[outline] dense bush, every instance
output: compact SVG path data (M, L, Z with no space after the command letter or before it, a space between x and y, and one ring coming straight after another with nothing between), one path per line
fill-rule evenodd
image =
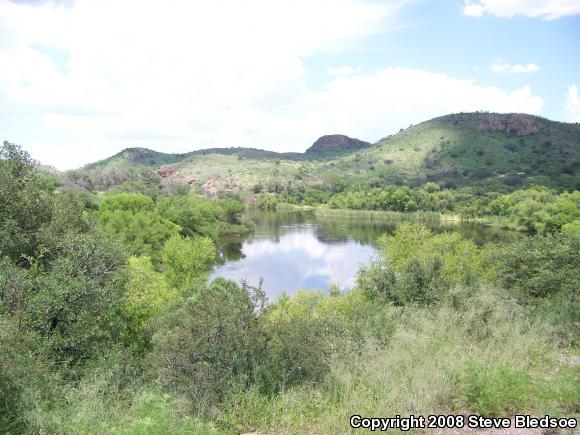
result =
M47 401L53 399L56 376L51 372L49 362L45 357L44 350L40 341L33 333L28 333L21 330L16 322L7 316L0 314L0 432L5 433L25 433L28 429L27 413L35 403Z
M516 191L510 194L499 196L490 203L486 213L509 217L510 221L522 229L535 233L546 234L558 231L564 226L577 222L580 218L580 191L569 193L565 192L560 194L548 189L539 187Z
M476 245L472 242L464 239L457 233L434 234L423 225L402 223L392 236L385 236L378 241L383 257L369 266L361 268L357 280L358 287L372 299L381 298L400 306L414 302L424 304L429 304L443 300L450 289L455 286L471 287L482 272L482 258Z
M147 255L158 261L159 253L165 242L180 231L180 226L162 217L156 210L152 199L146 196L132 193L125 193L107 197L103 201L97 216L100 224L107 233L119 237L129 248L131 253L137 255Z
M0 257L6 256L19 263L25 260L23 255L33 255L38 247L38 233L42 226L50 222L52 215L52 187L48 181L38 175L34 167L35 163L28 154L22 151L18 146L5 142L0 150Z
M329 329L333 326L332 320L324 317L317 317L301 310L296 312L296 306L288 299L283 298L273 306L267 314L265 319L265 332L267 339L267 344L265 350L265 359L262 371L263 376L262 383L263 390L270 393L275 392L308 382L320 382L330 370L331 345L335 338Z
M580 297L578 291L580 287L580 277L577 272L580 268L580 239L577 235L564 233L555 235L529 237L512 244L488 250L488 255L493 266L494 277L499 286L507 291L522 303L528 305L553 324L559 338L573 345L577 343L580 336Z
M205 278L204 273L213 262L216 256L216 251L213 242L206 237L182 238L178 236L174 236L166 242L161 255L166 279L169 285L182 290L191 285L197 280Z
M256 379L264 342L255 306L250 294L234 283L221 279L216 279L209 285L201 284L192 288L187 296L174 305L164 318L153 338L153 349L149 358L154 371L164 386L168 386L172 391L189 399L190 406L197 412L207 412L214 406L222 402L235 391L247 389Z

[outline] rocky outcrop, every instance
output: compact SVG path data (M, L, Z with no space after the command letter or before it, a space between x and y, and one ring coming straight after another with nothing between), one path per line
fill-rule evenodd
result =
M165 166L161 166L157 172L160 177L165 178L171 175L172 175L176 174L177 170L175 167L164 165Z
M504 131L514 136L528 136L537 133L542 126L541 118L532 115L520 114L487 114L481 117L478 128L484 130L495 130Z
M319 138L311 147L306 150L306 153L317 153L333 151L359 149L369 147L371 144L367 142L356 139L343 135L326 135Z

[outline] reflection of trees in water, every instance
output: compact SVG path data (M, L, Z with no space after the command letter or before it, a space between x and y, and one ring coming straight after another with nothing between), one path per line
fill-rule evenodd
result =
M233 240L227 240L222 243L219 248L218 261L219 264L223 264L227 261L237 261L246 258L242 251L242 247L243 243L247 238L247 236L243 238L239 237Z
M280 212L251 210L250 216L256 224L256 232L242 238L226 239L220 249L220 261L236 261L245 257L242 251L243 242L249 239L266 239L278 243L283 236L301 227L313 232L315 236L321 243L332 244L341 244L351 240L364 244L374 244L377 238L386 233L390 235L405 218L385 221L361 219L350 217L317 217L313 212L303 211ZM458 232L468 239L472 240L479 245L487 243L499 243L522 237L520 233L472 222L443 222L433 219L421 221L435 233L449 231Z
M379 236L383 234L392 232L396 226L396 223L388 222L374 222L361 220L357 220L350 218L346 219L328 218L317 218L316 236L321 242L330 243L342 243L352 239L363 244L373 244Z
M359 219L354 218L342 219L333 217L331 218L317 218L318 227L316 233L320 241L331 243L342 242L348 239L357 241L364 244L374 243L382 234L392 234L395 230L405 219L385 221L370 221L366 219ZM457 232L479 245L504 242L522 237L521 233L472 222L443 222L435 220L425 220L421 221L435 233L449 232Z

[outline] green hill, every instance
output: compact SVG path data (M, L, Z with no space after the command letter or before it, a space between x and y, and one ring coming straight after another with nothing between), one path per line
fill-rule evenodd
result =
M156 168L162 166L160 165L175 163L184 159L187 154L168 154L145 148L126 148L120 152L106 159L86 165L83 169L92 170L101 170L113 166L123 167L139 165L142 166L147 166Z
M320 138L304 153L287 152L283 153L253 148L236 147L203 149L181 154L175 153L164 153L141 147L127 148L116 154L106 159L87 165L83 168L89 170L102 169L112 166L124 167L137 165L158 168L164 165L181 162L192 156L223 155L261 160L273 160L277 159L292 160L302 160L330 158L352 151L368 147L370 143L340 135L327 135Z
M86 166L86 170L97 171L113 166L123 167L141 165L157 169L162 177L201 187L207 192L225 189L240 191L280 189L289 184L311 186L328 184L337 178L346 183L363 180L372 183L420 185L432 180L448 188L469 186L503 190L537 184L560 188L578 188L580 184L580 125L553 121L526 114L461 113L439 117L405 129L394 135L385 138L373 145L340 135L323 136L305 153L280 153L249 148L216 148L196 151L184 154L166 154L142 148L129 148L108 159Z
M374 178L382 178L393 183L421 184L428 181L435 181L449 187L459 187L467 185L505 185L514 187L537 184L556 187L576 187L580 181L580 125L555 122L531 115L511 114L464 113L444 116L413 126L379 142L376 146L338 160L337 167Z

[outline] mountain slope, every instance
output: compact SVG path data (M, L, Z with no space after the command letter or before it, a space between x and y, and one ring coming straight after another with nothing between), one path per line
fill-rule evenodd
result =
M369 146L372 144L343 135L328 135L320 137L305 153L287 152L283 153L253 148L236 147L203 149L181 154L160 152L145 148L127 148L116 154L106 159L83 166L86 170L101 169L112 166L122 167L139 165L157 168L163 165L181 162L192 156L219 155L258 159L267 159L302 160L328 158Z
M182 160L186 157L186 154L168 154L145 148L126 148L120 152L106 159L93 163L84 166L84 169L93 170L101 170L113 166L121 167L140 166L147 166L157 168L165 164L175 163Z
M452 187L467 185L505 185L514 186L540 184L557 187L575 187L580 180L580 125L555 122L531 115L510 114L466 113L445 116L421 123L383 141L376 146L350 157L343 158L339 166L368 171L373 165L377 176L392 182L400 181L418 184L428 181L436 181ZM364 160L371 162L365 169Z
M372 144L356 139L354 139L344 135L336 135L326 135L319 138L311 147L306 150L306 154L323 153L342 151L351 151L369 147Z
M500 191L522 186L537 184L562 188L577 188L580 184L580 125L556 122L530 115L513 114L462 113L439 117L408 128L373 145L340 135L323 136L305 153L279 153L248 148L217 148L182 154L166 154L140 148L128 149L106 160L87 166L86 169L98 171L110 166L146 165L160 170L160 175L175 181L197 186L208 192L226 189L249 191L279 191L290 185L310 186L357 182L420 185L432 180L446 187L478 186Z

